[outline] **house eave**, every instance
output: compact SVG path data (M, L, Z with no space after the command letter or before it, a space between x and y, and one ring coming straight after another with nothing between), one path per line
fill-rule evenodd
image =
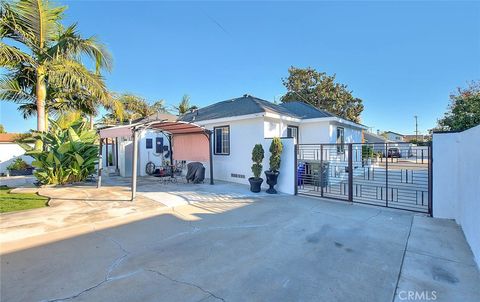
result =
M333 122L342 124L350 126L356 128L366 130L368 129L368 127L346 120L342 118L336 117L325 117L323 118L319 118L305 119L301 120L301 123L305 123L324 122Z
M204 120L196 121L192 121L192 122L200 125L213 124L229 122L234 121L246 120L251 119L263 117L265 116L265 112L261 112L263 113L259 113L244 115L236 116L220 118Z

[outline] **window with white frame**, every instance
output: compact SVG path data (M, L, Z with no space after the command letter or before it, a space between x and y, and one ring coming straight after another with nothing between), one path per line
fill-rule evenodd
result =
M223 126L219 127L214 127L214 154L219 155L229 155L230 153L230 127L228 126Z
M294 143L297 143L298 141L298 127L296 126L287 126L287 137L292 138L294 138Z
M344 151L344 145L345 141L344 134L344 128L342 127L337 127L337 135L336 139L337 147L337 152L339 153L343 153Z

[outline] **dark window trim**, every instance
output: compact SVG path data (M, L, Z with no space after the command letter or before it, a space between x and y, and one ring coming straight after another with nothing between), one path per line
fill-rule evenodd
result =
M213 141L213 145L214 155L222 155L226 156L230 155L230 150L231 145L230 140L231 134L229 125L222 125L224 126L219 126L213 127L213 137L214 137ZM219 128L228 128L228 148L229 152L227 153L217 153L216 146L216 129L218 129Z
M345 152L345 129L346 128L337 126L336 136L337 152L337 153L342 154ZM338 143L338 137L339 129L342 129L343 137L343 142Z
M289 126L291 128L296 128L297 132L297 137L295 137L297 141L297 145L299 142L299 127L294 125L288 125L287 123L287 138L288 136L288 130Z

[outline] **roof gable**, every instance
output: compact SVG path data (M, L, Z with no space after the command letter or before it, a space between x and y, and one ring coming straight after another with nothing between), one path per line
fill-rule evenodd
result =
M186 114L180 117L179 120L188 122L208 120L231 117L270 112L297 118L297 116L285 108L265 100L248 95L244 95L241 97L219 102Z

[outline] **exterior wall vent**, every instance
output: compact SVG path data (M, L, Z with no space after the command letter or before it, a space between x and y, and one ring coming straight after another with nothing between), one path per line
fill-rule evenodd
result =
M231 177L234 178L238 178L245 179L245 175L241 174L231 173Z

